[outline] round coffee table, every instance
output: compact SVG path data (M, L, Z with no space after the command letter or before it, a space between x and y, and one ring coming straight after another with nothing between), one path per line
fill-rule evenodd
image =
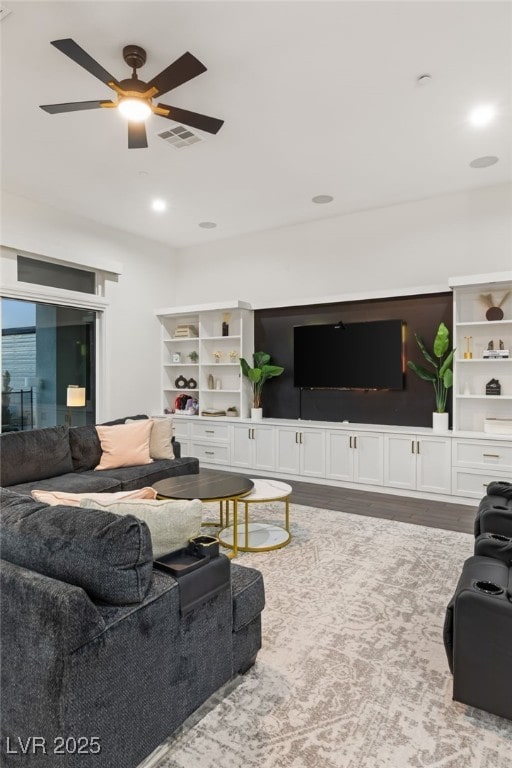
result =
M226 502L226 510L228 510L229 501L233 502L233 520L234 540L230 547L233 551L231 556L236 557L238 550L238 523L237 506L238 500L242 498L252 490L254 483L251 479L244 475L208 469L200 469L199 473L187 475L182 475L158 481L153 484L158 496L162 498L187 500L198 499L204 502L220 502L221 519L219 528L223 526L223 503Z
M229 519L226 527L219 534L219 542L229 548L234 548L237 544L237 550L254 552L263 551L269 551L286 546L291 539L289 519L289 500L292 488L288 483L267 478L269 479L253 479L253 489L247 494L239 498L239 502L245 506L245 519L243 524L229 526ZM249 523L249 504L256 503L272 502L274 501L283 501L285 505L285 528L272 523Z

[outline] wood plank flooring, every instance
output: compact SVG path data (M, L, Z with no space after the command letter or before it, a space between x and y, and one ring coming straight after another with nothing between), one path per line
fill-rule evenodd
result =
M291 483L293 490L291 498L292 503L341 511L349 513L381 518L442 529L468 533L473 533L473 524L478 503L475 499L474 505L458 504L386 494L295 481Z

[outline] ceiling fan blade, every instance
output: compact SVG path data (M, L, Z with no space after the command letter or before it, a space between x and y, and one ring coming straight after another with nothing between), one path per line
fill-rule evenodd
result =
M128 122L128 149L137 148L147 148L148 144L145 123L143 122Z
M163 116L178 122L183 123L188 126L196 128L214 134L218 132L225 121L202 114L163 104L157 104L158 108L169 110L169 115Z
M110 101L101 100L97 101L91 101L44 105L40 105L40 108L50 114L79 111L99 108L104 105L114 106L114 102Z
M197 76L202 73L207 69L198 59L188 52L186 52L179 58L157 75L147 84L148 88L153 87L157 89L159 95L162 95Z
M111 82L117 83L118 81L73 40L68 38L59 40L51 41L51 44L74 61L85 69L91 74L107 85Z

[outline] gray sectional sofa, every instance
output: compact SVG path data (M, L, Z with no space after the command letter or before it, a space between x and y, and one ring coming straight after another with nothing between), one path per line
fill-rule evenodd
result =
M54 428L51 439L55 468L48 473L48 444L39 457L38 474L50 474L58 467L60 473L46 478L47 486L20 468L16 483L1 491L0 561L1 701L2 731L0 765L10 768L134 768L178 727L202 703L228 680L252 667L261 644L261 612L264 606L263 578L259 572L224 560L228 577L219 592L185 612L181 606L179 582L169 574L154 569L151 536L146 524L131 515L119 516L102 510L43 504L27 495L32 487L74 491L131 489L135 481L147 485L160 477L133 477L87 469L71 446L73 472L65 448L65 437L73 447L73 430ZM81 481L100 475L104 485L92 487ZM36 436L24 444L33 446L40 438ZM16 479L11 461L8 477Z
M0 436L0 486L28 495L34 489L71 492L75 493L128 491L151 485L158 480L177 475L198 473L199 461L193 457L180 458L180 443L174 443L175 460L156 460L151 463L140 466L94 471L101 458L101 446L95 427L88 425L76 427L58 426L27 431L6 433ZM112 425L124 423L124 418L106 423ZM139 415L129 418L136 419L148 417Z

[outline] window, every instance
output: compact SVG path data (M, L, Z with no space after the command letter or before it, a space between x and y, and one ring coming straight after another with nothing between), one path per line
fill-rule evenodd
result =
M22 430L68 423L74 424L95 424L96 394L96 310L4 298L1 300L2 318L2 431ZM85 388L86 401L84 406L67 407L67 390L70 385Z
M17 255L17 277L19 281L61 289L77 291L84 293L95 294L96 290L96 277L95 272L19 255Z

